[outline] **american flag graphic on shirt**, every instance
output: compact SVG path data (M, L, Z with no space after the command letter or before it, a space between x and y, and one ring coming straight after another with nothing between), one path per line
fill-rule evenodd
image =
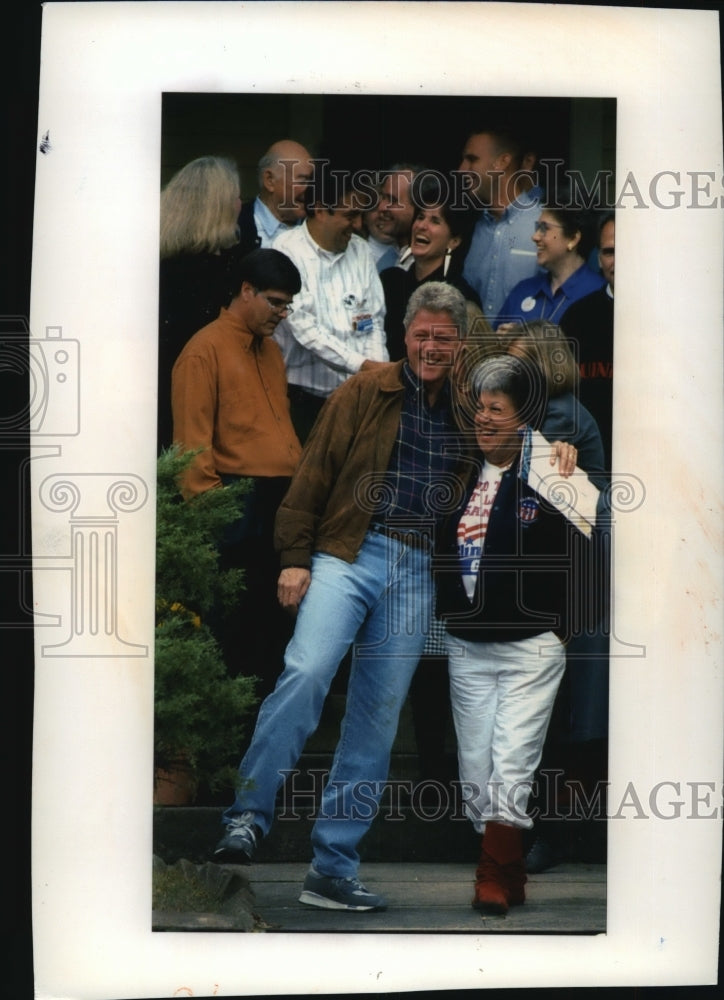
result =
M458 524L457 535L458 552L462 567L462 576L468 599L473 600L477 577L484 547L484 542L491 511L503 474L505 470L485 463L465 510Z

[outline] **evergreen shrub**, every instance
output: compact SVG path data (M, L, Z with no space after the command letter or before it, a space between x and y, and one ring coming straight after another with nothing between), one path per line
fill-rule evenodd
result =
M183 453L175 446L162 452L157 461L156 556L156 595L154 729L155 768L165 770L181 762L189 766L197 783L202 783L213 791L236 780L238 756L248 714L256 702L255 678L229 676L220 647L208 622L211 615L233 614L236 601L244 588L243 571L236 569L220 570L218 543L226 527L240 516L250 481L244 479L224 488L212 489L189 500L182 499L178 481L198 453L192 451Z

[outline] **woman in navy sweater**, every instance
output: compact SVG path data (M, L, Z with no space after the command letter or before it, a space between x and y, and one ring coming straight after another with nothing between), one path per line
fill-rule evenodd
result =
M582 553L590 542L562 514L526 483L528 429L539 428L546 408L546 389L540 368L519 358L503 354L483 359L470 373L471 397L477 404L472 418L476 449L467 471L465 498L442 534L436 577L439 615L446 625L452 706L457 738L461 787L467 815L483 838L472 906L489 912L505 913L509 906L524 903L526 878L522 834L533 825L526 811L534 772L539 763L555 697L565 666L565 645L571 633L570 612L581 589Z

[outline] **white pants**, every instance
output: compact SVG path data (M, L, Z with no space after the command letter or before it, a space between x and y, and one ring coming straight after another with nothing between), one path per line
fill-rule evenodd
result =
M533 825L526 812L533 777L539 763L556 693L565 667L565 648L553 632L514 642L489 643L471 642L447 635L451 700L458 747L459 774L466 813L479 833L484 833L486 821L501 821L525 828Z

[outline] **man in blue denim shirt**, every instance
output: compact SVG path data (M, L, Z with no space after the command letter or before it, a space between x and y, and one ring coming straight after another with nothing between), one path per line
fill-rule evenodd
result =
M459 169L472 177L473 185L469 190L484 207L477 221L464 265L463 276L479 295L485 317L492 323L498 315L507 295L518 282L533 275L537 271L536 253L531 241L543 193L540 187L533 185L530 169L531 158L520 141L512 132L491 127L471 134L465 144Z

